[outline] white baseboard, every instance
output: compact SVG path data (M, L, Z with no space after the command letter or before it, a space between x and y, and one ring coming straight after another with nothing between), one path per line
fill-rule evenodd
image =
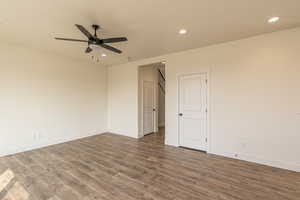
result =
M102 131L98 133L93 133L86 135L69 138L62 138L55 140L49 141L45 141L37 144L31 145L25 145L17 147L12 148L8 148L1 152L0 153L0 157L4 156L11 155L22 152L30 151L32 150L41 148L57 144L59 144L76 140L92 136L98 135L109 132L115 134L129 137L133 138L138 139L138 135L137 137L133 137L132 135L121 134L116 131L110 130L108 131ZM255 156L246 155L233 153L225 152L219 152L211 151L207 153L226 157L245 161L252 162L269 166L274 167L300 172L300 164L290 163L285 162L281 161L268 160L259 158ZM174 146L178 147L178 145L167 141L166 142L167 145Z
M179 147L178 143L167 140L167 138L165 138L165 145L166 145L174 147Z
M122 131L115 130L109 129L108 132L109 133L117 135L129 137L137 139L141 138L139 136L139 134L135 136L134 136L130 134L128 134Z
M300 172L300 164L290 163L282 161L267 160L265 159L258 158L255 156L245 155L241 154L231 153L225 152L227 153L221 152L207 152L211 154L212 154L226 157L240 160L257 163L260 164L278 168L285 169L297 172Z
M7 156L23 152L31 151L37 149L43 148L45 147L63 143L72 141L84 138L102 134L107 133L107 131L101 131L97 133L85 134L87 135L78 136L70 138L61 138L56 140L46 141L41 142L33 144L19 146L11 148L6 148L6 149L1 151L0 153L0 157Z
M300 172L300 163L292 163L281 161L277 161L259 158L255 156L246 155L242 154L226 152L224 152L208 151L207 153L225 157L235 159L251 162L255 163L269 166L293 171L298 172ZM166 140L165 143L170 146L179 147L177 143L173 141L173 142Z

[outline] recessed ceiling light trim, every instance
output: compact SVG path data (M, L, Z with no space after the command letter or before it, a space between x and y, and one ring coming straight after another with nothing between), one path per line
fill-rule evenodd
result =
M271 23L277 22L280 18L278 17L273 17L269 19L268 22Z
M179 31L179 35L180 33L182 35L187 33L187 30L185 29L180 29Z

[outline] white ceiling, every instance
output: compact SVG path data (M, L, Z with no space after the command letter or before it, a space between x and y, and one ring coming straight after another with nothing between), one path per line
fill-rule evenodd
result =
M82 39L86 39L76 28L74 24L80 24L88 28L95 23L102 26L101 33L103 37L126 36L130 41L114 45L125 52L121 55L116 55L100 48L93 53L101 59L100 64L109 65L127 62L129 57L134 60L190 49L226 41L234 40L269 32L300 26L300 0L294 0L177 0L51 0L47 1L39 0L9 0L2 3L0 9L0 26L1 40L8 42L40 49L75 58L86 59L92 59L83 52L87 45L83 43L76 43L53 40L54 37L64 37ZM280 16L280 21L274 24L266 23L271 16ZM187 35L179 35L178 31L182 28L188 29ZM108 53L108 57L100 58L102 52Z

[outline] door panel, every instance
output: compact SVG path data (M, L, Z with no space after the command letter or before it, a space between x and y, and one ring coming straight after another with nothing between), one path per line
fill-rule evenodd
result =
M146 135L150 133L154 132L154 91L154 81L144 81L143 84L143 134Z
M207 74L202 74L183 76L179 78L179 134L179 142L180 146L202 150L207 151L207 111Z

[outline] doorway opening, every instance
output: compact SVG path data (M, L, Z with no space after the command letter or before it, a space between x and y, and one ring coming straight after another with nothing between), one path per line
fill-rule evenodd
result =
M165 143L165 86L166 82L165 75L165 61L141 66L140 65L138 70L139 82L138 95L139 109L139 138L142 138L142 140L154 142L159 143Z

